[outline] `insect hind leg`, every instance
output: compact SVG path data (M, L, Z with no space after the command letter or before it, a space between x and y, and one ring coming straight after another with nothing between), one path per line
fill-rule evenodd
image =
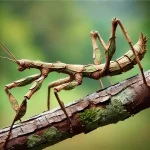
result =
M122 23L118 18L116 21L117 23L120 27L127 41L128 42L131 49L135 57L135 59L140 69L142 75L143 81L149 88L150 86L150 84L147 83L144 73L142 65L139 58L138 57L134 48L132 44L132 42L129 36L124 27ZM141 35L145 41L147 41L146 37L143 37L143 35Z

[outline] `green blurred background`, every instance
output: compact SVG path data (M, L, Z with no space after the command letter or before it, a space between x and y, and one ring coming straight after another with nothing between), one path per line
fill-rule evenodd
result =
M91 30L98 30L106 43L109 39L111 28L111 19L114 17L120 18L134 43L138 40L139 35L141 31L149 36L150 36L150 2L135 1L133 2L114 1L116 2L108 1L99 2L93 1L73 1L75 2L63 1L56 2L52 1L43 1L33 2L35 1L21 2L10 1L8 2L0 2L0 39L11 51L16 57L18 59L26 58L32 60L39 60L49 62L62 61L60 62L75 64L89 64L93 63L92 54L92 47L90 33ZM48 150L77 150L75 149L97 150L150 150L150 116L149 118L150 110L149 108L130 118L125 121L103 127L85 135L81 134L72 138L45 149ZM15 63L0 59L0 97L0 128L10 125L15 115L15 114L10 105L7 97L4 91L4 85L33 74L38 73L38 71L33 69L22 72L17 72ZM28 102L27 112L23 119L26 119L32 116L40 113L46 110L47 86L51 81L62 78L66 75L55 73L51 73L44 83L40 91L37 92ZM71 101L81 98L99 89L99 82L91 79L84 79L82 85L71 91L64 91L60 92L60 97L66 104ZM120 29L118 27L117 34L117 50L113 59L115 59L119 57L127 51L129 47ZM118 76L110 77L113 83L119 82L140 72L137 66L135 68L128 72ZM19 101L20 104L23 99L23 96L28 90L31 85L25 87L13 89L11 91ZM150 43L147 44L148 50L142 62L145 71L150 69L149 63L150 55ZM51 94L51 109L59 106L53 94ZM105 87L110 86L106 78L102 79ZM0 50L0 55L7 56L4 51ZM102 51L103 51L102 47L99 45ZM105 60L103 54L103 62Z

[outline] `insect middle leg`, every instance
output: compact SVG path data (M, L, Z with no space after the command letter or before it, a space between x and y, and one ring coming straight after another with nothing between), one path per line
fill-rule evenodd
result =
M75 79L75 81L74 82L70 82L63 84L62 84L58 86L54 87L54 93L59 104L61 108L64 112L71 126L72 126L72 124L68 114L65 108L65 106L63 102L61 100L58 94L58 92L60 92L62 90L71 90L75 88L77 86L82 84L82 75L79 73L78 73L74 75Z
M73 78L74 77L70 76L63 79L60 79L49 84L48 87L48 92L47 103L47 107L49 111L50 108L50 92L51 88L61 85L65 83L71 82L73 79Z

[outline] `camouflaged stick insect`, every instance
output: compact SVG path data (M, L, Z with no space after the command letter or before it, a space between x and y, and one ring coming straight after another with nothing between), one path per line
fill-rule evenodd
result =
M18 80L6 85L5 88L6 93L13 108L16 112L16 115L11 125L8 135L3 143L3 147L5 148L15 121L19 120L25 115L27 106L27 100L31 98L34 93L39 90L43 82L48 75L52 72L56 72L61 73L68 74L68 77L53 82L48 85L48 89L47 106L50 110L50 92L51 88L54 88L54 93L59 104L61 108L64 112L66 116L70 126L70 130L72 130L72 125L71 120L68 115L63 102L59 98L58 92L62 90L71 90L77 86L81 85L83 77L91 78L97 80L103 77L108 76L114 76L122 73L132 69L135 64L138 64L143 78L144 83L148 86L147 82L144 75L142 66L140 60L143 58L146 51L146 46L147 38L141 32L138 42L133 46L129 37L122 24L120 20L113 18L112 21L112 26L111 35L107 46L97 31L92 31L91 34L92 39L94 64L84 65L77 65L67 64L60 62L53 63L49 63L38 61L27 60L25 59L17 60L11 52L7 48L4 44L1 43L2 48L8 53L8 55L12 57L12 59L5 57L0 56L1 57L9 60L15 62L18 66L18 71L23 71L30 68L35 68L40 70L40 74L32 75L34 76L29 76L20 80ZM126 39L129 44L131 49L121 57L115 60L116 61L111 61L116 49L116 38L115 36L117 25L119 25ZM17 100L15 98L9 91L12 88L24 86L29 84L34 82L33 86L30 88L28 93L24 97L23 101L19 107ZM106 63L101 65L100 50L97 45L96 40L98 39L105 51L105 55Z

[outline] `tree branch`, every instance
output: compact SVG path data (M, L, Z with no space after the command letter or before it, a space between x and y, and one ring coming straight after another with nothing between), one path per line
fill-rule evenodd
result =
M141 75L137 75L122 82L114 85L105 89L97 91L89 95L66 106L67 111L71 119L73 126L73 132L70 131L70 127L66 118L62 110L58 108L43 113L33 117L19 124L14 125L11 136L7 144L6 149L17 150L23 150L32 149L41 150L41 149L49 146L71 137L80 133L87 133L99 127L113 123L117 123L118 121L122 121L139 112L144 109L150 107L150 89L143 82ZM1 150L2 142L6 137L9 127L0 130L0 148ZM147 80L150 84L150 70L145 73L145 74Z

